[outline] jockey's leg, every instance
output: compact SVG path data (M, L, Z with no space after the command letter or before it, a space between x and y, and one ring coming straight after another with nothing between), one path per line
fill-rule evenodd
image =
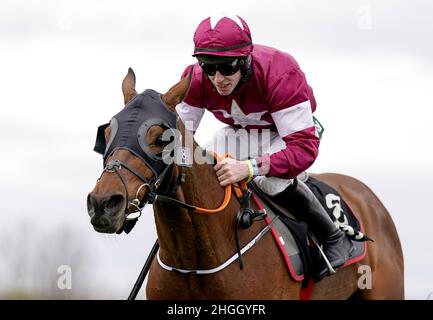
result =
M284 203L297 218L307 223L315 235L323 245L323 250L331 265L335 270L340 267L348 260L351 244L344 234L333 222L319 201L314 194L302 180L294 179L292 184L282 192L275 196L276 200L280 203ZM319 273L319 279L329 274L326 265Z

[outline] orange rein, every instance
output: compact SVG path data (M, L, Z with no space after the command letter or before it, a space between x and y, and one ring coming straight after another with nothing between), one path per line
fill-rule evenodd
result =
M209 209L198 207L196 207L194 211L198 213L207 214L211 214L220 212L224 210L227 206L231 198L232 190L232 185L229 185L225 187L225 195L222 203L218 208L214 209ZM223 156L219 157L217 153L214 152L214 157L219 161L220 159L224 159L228 157L232 157L227 153L223 154ZM238 188L234 188L235 193L238 198L242 196L242 192ZM247 187L246 183L244 180L240 182L240 185L242 189L246 189Z

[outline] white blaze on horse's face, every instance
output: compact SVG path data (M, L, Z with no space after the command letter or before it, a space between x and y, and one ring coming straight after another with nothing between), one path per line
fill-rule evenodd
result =
M236 73L230 76L226 76L222 75L219 71L216 72L214 76L208 76L210 80L220 95L225 96L230 95L236 87L240 81L242 76L240 71L239 69Z

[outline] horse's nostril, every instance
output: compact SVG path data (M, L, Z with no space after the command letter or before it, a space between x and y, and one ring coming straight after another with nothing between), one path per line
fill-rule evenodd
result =
M95 215L92 216L90 221L92 225L95 225L99 223L99 216Z
M112 196L107 196L99 200L95 195L89 194L87 198L87 206L88 212L90 216L96 219L105 213L113 213L118 210L118 208L122 205L124 200L124 196L120 194L110 195Z
M88 212L89 212L95 209L97 205L97 200L90 194L92 193L89 193L87 199L87 206Z
M116 208L121 204L124 199L125 198L121 195L113 195L111 196L103 202L103 204L104 208L109 210L112 209Z

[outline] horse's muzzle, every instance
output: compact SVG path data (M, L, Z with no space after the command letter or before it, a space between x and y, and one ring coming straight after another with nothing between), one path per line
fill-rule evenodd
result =
M125 217L124 213L125 203L125 199L123 195L119 194L110 195L102 197L97 197L95 194L89 193L87 200L87 205L88 213L91 219L90 221L96 231L104 233L114 233L122 228Z

